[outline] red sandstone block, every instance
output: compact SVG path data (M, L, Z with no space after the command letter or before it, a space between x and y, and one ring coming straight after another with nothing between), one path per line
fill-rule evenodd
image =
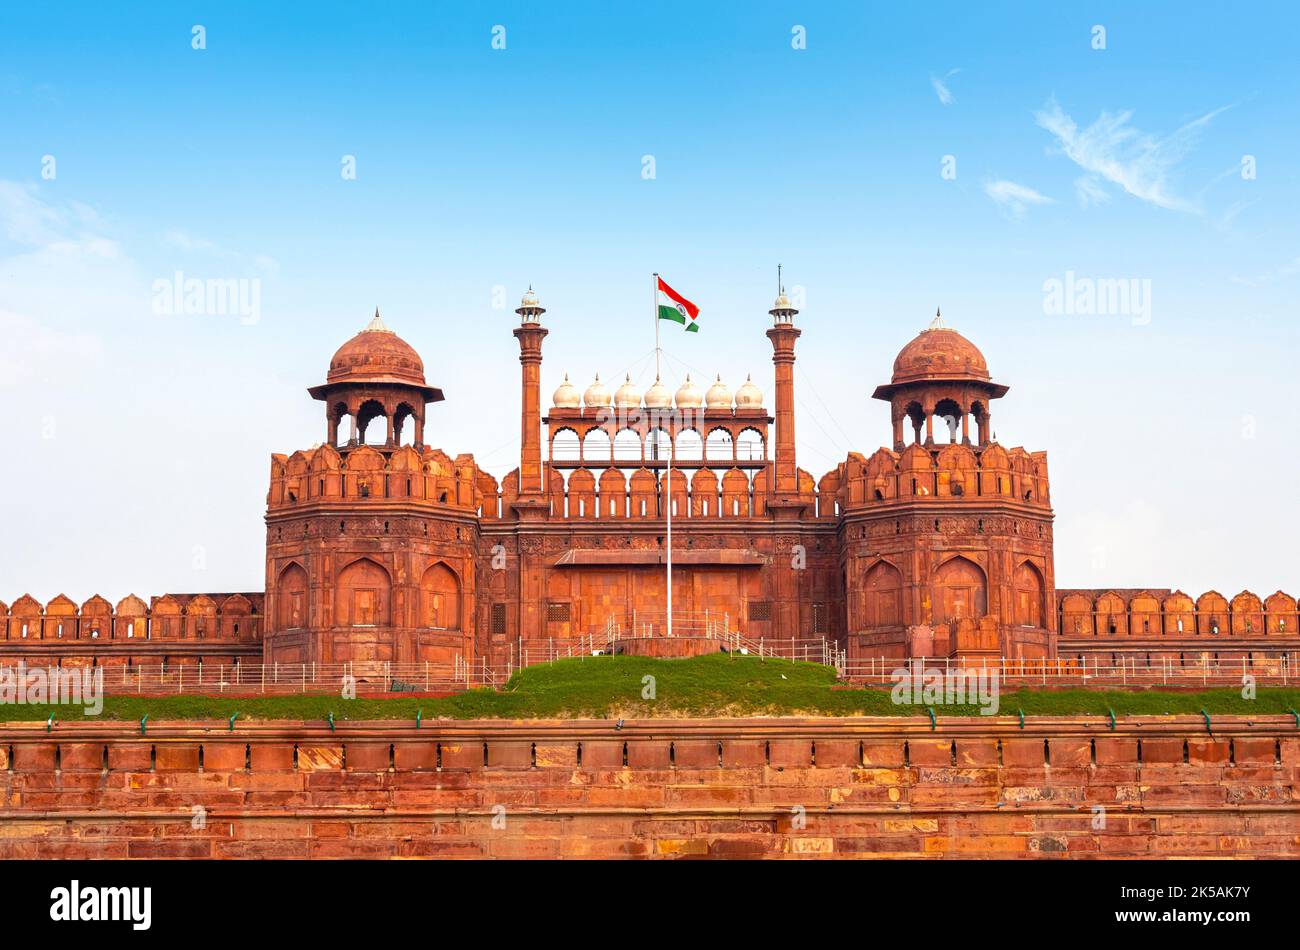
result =
M887 742L866 741L862 742L862 758L863 764L870 767L885 768L897 768L903 766L904 760L902 742Z
M255 743L250 746L249 754L252 770L261 772L270 771L286 771L294 769L294 746L289 743Z
M799 768L811 766L812 760L812 741L807 739L775 739L768 742L768 760L771 767L776 768Z
M532 743L527 741L490 741L488 745L488 767L513 770L524 770L532 768Z
M1277 744L1275 738L1254 738L1249 737L1234 739L1234 750L1235 760L1238 765L1256 764L1273 766L1276 760Z
M1174 738L1154 738L1142 740L1141 747L1141 761L1144 766L1167 764L1177 764L1183 762L1183 740Z
M341 774L343 755L342 744L334 745L298 745L298 769L303 772L317 772Z
M65 743L60 745L60 753L59 758L60 768L65 771L102 771L104 764L104 745L100 743Z
M577 765L577 743L573 742L554 743L550 742L537 742L535 750L535 756L536 764L539 769L574 769Z
M434 739L414 741L401 741L394 743L394 767L399 772L422 771L434 770L437 766L437 744Z
M999 764L997 744L996 740L962 738L957 741L957 766L962 767L974 767L995 766Z
M627 760L629 768L640 769L652 769L666 770L672 767L670 748L670 742L666 740L641 739L628 741Z
M1002 764L1007 768L1041 769L1046 766L1045 754L1043 740L1039 739L1020 738L1002 739Z
M835 837L835 852L841 854L866 854L892 856L916 855L922 853L924 840L921 835L894 835L886 837Z
M155 767L156 771L197 771L199 766L199 749L198 744L165 742L156 744Z
M1291 767L1300 766L1300 738L1281 738L1281 752L1282 762L1284 766Z
M150 744L146 742L123 741L109 744L109 766L111 771L146 772L152 769L152 757Z
M483 742L476 740L466 740L452 743L446 742L440 743L441 769L446 770L481 770L484 765Z
M928 767L950 766L952 762L953 739L913 739L908 742L909 763L913 767Z
M694 739L677 740L674 745L674 760L678 770L717 769L719 765L719 744L716 740Z
M1122 765L1131 766L1137 764L1137 740L1130 738L1097 738L1095 741L1097 766Z
M513 859L549 859L559 857L559 842L554 839L534 839L505 837L488 838L489 853L494 857ZM499 831L497 835L504 835Z
M1068 738L1064 739L1053 739L1049 741L1048 749L1051 767L1055 770L1067 768L1088 768L1092 763L1092 749L1090 740L1085 739Z
M398 857L459 858L481 858L486 851L482 842L469 840L417 840L400 843L397 852Z
M1222 806L1227 800L1227 790L1218 784L1160 784L1143 786L1142 799L1144 806L1151 808L1174 805L1185 806Z
M588 804L594 807L609 806L627 808L652 808L661 807L664 803L664 789L660 787L614 786L594 786L587 790L586 800Z
M13 771L18 772L36 771L45 772L52 772L55 764L55 744L51 742L23 743L13 743Z
M206 839L188 840L173 839L171 840L136 840L128 842L127 853L129 858L136 859L142 858L161 859L190 858L206 858L211 856L212 848L211 841Z
M624 760L623 756L624 742L620 740L593 740L583 741L581 745L581 766L583 770L590 771L622 769Z
M205 771L218 772L230 772L244 769L247 759L246 744L241 742L215 742L204 744L203 762Z
M744 739L731 739L723 741L723 753L722 760L725 768L765 766L767 760L766 743L762 740Z
M1188 761L1193 764L1202 763L1227 763L1229 759L1229 744L1227 740L1207 739L1189 739L1188 744Z
M254 859L258 860L277 859L304 859L312 856L311 843L308 839L285 840L269 839L245 840L213 838L213 857L229 859Z
M859 766L861 762L860 744L858 740L846 739L833 740L828 739L816 741L814 749L816 768L847 767Z
M392 744L385 742L349 741L344 743L344 763L348 771L371 772L385 771L389 768Z

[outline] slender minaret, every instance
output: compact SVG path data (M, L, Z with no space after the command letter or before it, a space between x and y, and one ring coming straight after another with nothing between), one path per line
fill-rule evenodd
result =
M795 498L798 494L797 463L796 459L793 381L794 353L795 342L802 333L792 322L797 313L779 283L779 294L770 312L775 325L766 332L774 348L773 360L775 367L775 408L776 442L774 458L774 493L777 498Z
M526 503L542 503L545 491L543 476L541 444L541 415L540 370L542 359L542 342L548 332L540 323L540 317L545 311L530 285L515 312L520 315L521 325L513 331L520 344L521 380L521 450L519 476L519 501Z

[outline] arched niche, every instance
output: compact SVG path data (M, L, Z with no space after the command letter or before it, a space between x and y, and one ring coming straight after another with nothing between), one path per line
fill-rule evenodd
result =
M943 563L934 574L933 588L934 594L932 602L935 621L939 623L954 623L963 619L977 620L987 614L987 580L983 570L975 563L962 556L956 556Z
M362 558L348 565L338 576L336 584L335 619L336 625L365 627L386 626L391 623L391 579L387 570L376 562L368 558Z
M276 628L281 631L306 628L308 619L308 577L302 566L295 562L290 564L282 570L276 584Z
M459 580L455 572L442 561L431 565L425 572L420 583L422 622L427 627L437 629L459 630L461 626L461 601Z

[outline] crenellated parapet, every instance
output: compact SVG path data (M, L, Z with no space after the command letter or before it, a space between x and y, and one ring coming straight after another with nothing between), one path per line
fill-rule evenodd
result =
M833 482L822 482L837 489L840 509L846 512L860 509L937 500L974 506L991 502L1019 505L1050 513L1051 504L1046 452L1030 452L1018 446L1008 450L993 441L981 447L953 443L931 448L915 442L899 452L882 447L867 459L854 452L835 469Z
M1180 591L1165 589L1058 590L1061 640L1118 644L1155 640L1173 640L1201 644L1232 641L1297 639L1300 628L1300 608L1295 597L1279 590L1265 599L1245 590L1230 599L1212 589L1195 599Z
M96 594L79 606L61 593L44 605L26 593L9 606L0 601L0 654L11 658L81 654L93 661L96 656L153 656L171 645L228 656L230 652L260 654L264 595L260 592L209 594L168 594L152 597L148 604L136 595L126 595L116 605Z

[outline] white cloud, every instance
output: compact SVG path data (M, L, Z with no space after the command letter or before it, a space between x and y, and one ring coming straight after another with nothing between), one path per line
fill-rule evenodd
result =
M1008 180L999 180L985 183L984 192L1010 217L1018 219L1023 217L1029 206L1053 203L1054 199L1050 198L1027 186Z
M1201 116L1164 137L1144 133L1131 125L1132 111L1128 110L1115 114L1105 112L1091 125L1082 130L1053 98L1044 109L1035 113L1037 124L1054 136L1059 150L1089 174L1075 182L1081 203L1097 203L1102 180L1118 186L1131 195L1158 207L1197 214L1201 210L1192 202L1175 194L1170 183L1171 174L1175 167L1194 147L1205 127L1224 107Z
M932 75L930 79L933 88L941 104L945 106L951 105L956 100L944 81L961 71L959 69L951 69L941 79Z
M1107 203L1110 199L1110 195L1106 192L1097 176L1093 175L1087 175L1075 180L1076 194L1081 206L1086 208L1090 205Z

